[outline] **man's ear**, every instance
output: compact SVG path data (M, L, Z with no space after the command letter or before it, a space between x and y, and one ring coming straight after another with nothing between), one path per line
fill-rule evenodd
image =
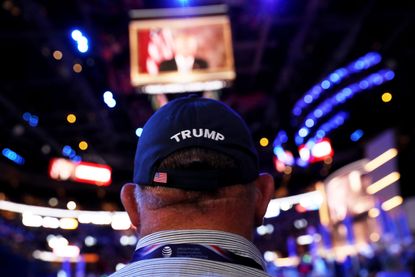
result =
M256 189L257 193L255 211L255 222L256 226L262 225L264 216L266 212L268 205L274 194L274 190L275 190L273 177L267 173L261 173L255 182Z
M132 183L127 183L122 187L121 192L121 201L128 215L133 226L136 230L139 230L140 222L140 216L139 205L137 201L136 195L136 191L138 188L136 184Z

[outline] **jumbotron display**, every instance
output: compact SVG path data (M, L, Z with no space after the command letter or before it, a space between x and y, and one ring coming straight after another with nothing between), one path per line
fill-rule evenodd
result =
M133 86L141 88L142 92L151 94L164 93L173 93L193 91L217 90L227 86L228 82L235 78L232 42L229 19L224 15L213 15L212 16L177 18L169 18L132 21L129 25L131 57L131 81Z

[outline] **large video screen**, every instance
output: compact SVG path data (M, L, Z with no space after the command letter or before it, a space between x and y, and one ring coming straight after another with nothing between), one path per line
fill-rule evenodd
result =
M232 41L229 20L224 14L217 16L140 20L135 20L130 23L131 71L131 80L134 87L141 87L148 85L159 85L192 84L195 89L198 84L215 81L219 85L235 78L233 54L232 49Z

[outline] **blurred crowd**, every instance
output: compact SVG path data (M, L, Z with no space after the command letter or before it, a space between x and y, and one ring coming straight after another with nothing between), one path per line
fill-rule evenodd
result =
M273 276L280 277L329 277L333 276L338 277L408 277L415 276L415 243L411 242L406 244L391 244L379 243L373 246L371 251L367 251L354 256L347 256L342 263L333 259L329 259L319 256L313 257L309 254L305 254L301 257L297 266L285 267L276 267L272 264L269 264L268 272Z

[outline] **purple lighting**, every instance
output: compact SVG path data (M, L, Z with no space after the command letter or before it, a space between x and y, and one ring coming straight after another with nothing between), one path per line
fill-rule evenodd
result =
M373 87L379 86L385 82L390 81L395 75L393 71L388 69L383 69L368 76L361 80L346 87L335 93L329 98L324 101L319 105L305 117L305 122L309 119L313 119L313 125L316 125L319 119L327 115L335 108L340 105L344 103L358 93L364 91ZM297 145L301 144L303 141L301 137L295 141ZM306 126L310 128L304 121L300 129Z
M304 97L297 101L292 111L293 115L297 117L300 116L304 108L316 101L320 96L322 92L331 88L334 84L338 84L344 79L352 75L368 69L379 63L382 59L381 55L375 52L370 52L365 55L350 63L344 68L340 68L336 70L330 74L325 78L317 85L313 86L310 90L306 92ZM386 79L389 80L393 79L394 75L393 72L387 75ZM378 77L374 76L375 80L374 82L377 84L382 82ZM366 84L362 83L361 89L366 89Z
M333 117L326 122L322 124L318 130L316 132L315 136L307 142L307 143L315 141L324 137L329 133L335 129L336 129L342 125L343 125L345 121L348 117L348 113L342 111L333 116Z

